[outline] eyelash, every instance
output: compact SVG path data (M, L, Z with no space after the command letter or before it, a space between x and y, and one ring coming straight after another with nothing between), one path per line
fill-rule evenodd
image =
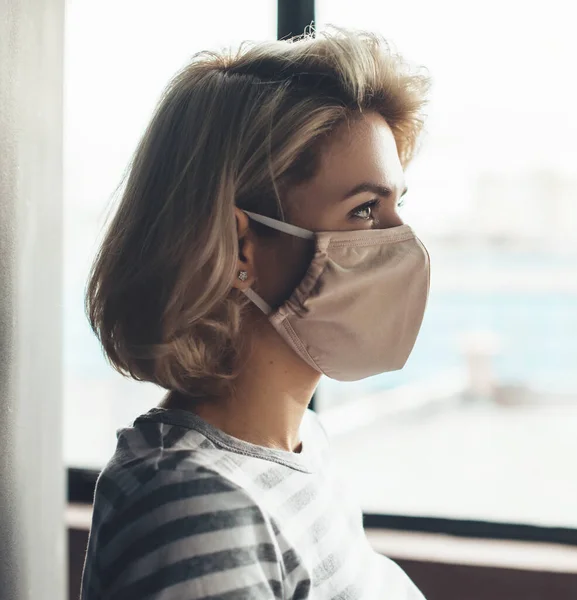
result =
M354 209L350 214L351 218L355 218L363 220L369 220L373 218L371 210L371 216L367 218L358 216L358 213L367 209L373 209L377 208L380 204L380 199L376 198L363 204ZM397 208L400 208L404 206L404 201L402 198L397 204Z

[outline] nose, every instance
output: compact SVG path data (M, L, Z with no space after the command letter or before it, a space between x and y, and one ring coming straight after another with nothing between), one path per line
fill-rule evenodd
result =
M403 225L404 221L398 213L396 207L387 207L380 216L378 224L378 229L386 229L395 227Z

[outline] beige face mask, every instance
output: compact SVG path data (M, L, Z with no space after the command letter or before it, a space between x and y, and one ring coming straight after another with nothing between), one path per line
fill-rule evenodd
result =
M272 325L295 352L313 368L335 380L353 381L381 373L400 369L404 366L416 340L422 321L428 296L430 272L428 252L409 226L403 225L387 229L322 232L312 232L271 218L245 211L250 218L272 228L301 238L315 240L315 254L303 279L286 302L274 311L253 289L244 290L249 299L267 315Z

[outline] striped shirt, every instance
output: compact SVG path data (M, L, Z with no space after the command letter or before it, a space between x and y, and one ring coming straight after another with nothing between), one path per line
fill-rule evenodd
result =
M414 584L395 562L372 551L362 527L362 513L338 478L330 457L326 435L315 413L307 409L300 430L302 451L295 453L254 445L228 435L192 413L175 409L154 408L117 432L117 449L97 480L93 517L82 581L81 600L209 600L336 599L425 600Z

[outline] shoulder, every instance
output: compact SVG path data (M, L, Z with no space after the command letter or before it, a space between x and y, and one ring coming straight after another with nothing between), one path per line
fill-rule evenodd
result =
M265 515L255 499L246 490L217 471L187 459L179 468L156 468L146 472L141 485L136 487L108 510L108 518L103 519L102 528L117 537L130 525L132 537L152 524L175 522L179 519L185 519L189 523L202 517L202 524L197 524L195 531L217 529L247 523L257 524L265 521ZM108 488L111 484L107 483L107 472L100 479L100 487Z
M247 491L214 470L199 465L194 468L183 468L176 470L160 470L126 502L99 524L96 543L98 555L99 577L105 590L121 590L128 596L156 587L161 590L187 581L186 592L191 598L204 597L193 590L209 587L218 593L219 586L237 571L260 587L282 581L280 566L281 557L277 547L275 531L269 518Z
M104 513L117 510L124 504L134 501L140 495L155 488L167 486L167 492L171 489L170 484L180 480L202 488L203 470L218 460L218 451L200 432L161 422L148 420L145 414L136 420L132 426L117 430L117 446L114 454L100 474L96 485L95 502Z

